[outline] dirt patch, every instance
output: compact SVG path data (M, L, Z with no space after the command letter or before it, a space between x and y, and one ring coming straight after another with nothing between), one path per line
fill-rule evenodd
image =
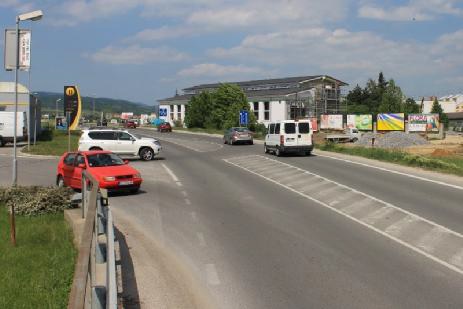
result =
M440 149L435 149L431 154L431 156L436 157L444 157L454 155L456 154L456 151L454 150L444 149L438 148Z

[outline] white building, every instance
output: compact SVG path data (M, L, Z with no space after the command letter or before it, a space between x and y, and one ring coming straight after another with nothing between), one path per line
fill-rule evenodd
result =
M438 99L439 102L442 108L444 113L448 113L463 112L463 94L459 94L455 95L450 95L439 98ZM432 98L425 98L423 102L423 113L430 113L432 109L432 106L434 102L434 97L430 97Z
M266 124L280 120L293 119L311 116L316 116L327 113L339 113L341 106L341 87L349 84L328 76L322 75L310 76L292 77L276 79L258 80L239 82L232 82L229 84L236 84L244 91L249 101L250 109L254 114L258 122ZM189 100L194 96L199 94L203 91L213 91L219 87L223 83L217 83L213 84L204 84L183 89L183 94L160 100L159 99L160 118L172 124L176 121L183 122L188 104Z

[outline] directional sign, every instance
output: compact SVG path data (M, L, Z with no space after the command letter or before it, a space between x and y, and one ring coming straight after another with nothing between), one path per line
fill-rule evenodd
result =
M240 110L239 119L240 125L247 125L248 123L248 111L244 110Z
M167 108L160 108L159 111L159 116L162 117L166 117L167 115Z

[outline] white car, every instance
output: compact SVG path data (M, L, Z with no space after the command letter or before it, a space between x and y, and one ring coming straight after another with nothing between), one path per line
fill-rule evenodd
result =
M310 120L302 120L296 121L292 119L269 124L265 140L264 147L265 153L273 152L275 155L280 156L284 153L301 153L305 155L310 155L314 147L313 138L313 132Z
M159 153L162 148L160 143L156 139L138 136L131 133L125 130L105 129L89 129L83 131L79 141L78 151L99 150L107 150L123 156L138 156L143 160L147 161L151 160Z

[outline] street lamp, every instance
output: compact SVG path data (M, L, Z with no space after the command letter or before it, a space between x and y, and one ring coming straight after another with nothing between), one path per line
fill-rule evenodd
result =
M58 117L58 104L61 100L61 98L58 98L56 101L55 114L55 118Z
M14 145L13 166L13 175L12 184L15 188L17 184L17 123L18 101L18 81L19 59L19 25L20 21L37 21L41 19L43 15L41 10L34 11L16 16L16 30L15 37L16 35L15 50L15 97L14 120L14 137L13 141ZM10 233L11 239L13 246L16 246L16 238L15 219L14 206L12 202L10 213L11 228Z
M19 25L20 21L25 21L29 20L32 21L36 21L40 20L43 16L42 10L35 11L19 15L16 18L16 51L15 56L16 54L15 65L15 92L14 125L14 145L13 168L13 177L12 182L15 187L17 184L17 123L18 101L18 81L19 59Z

